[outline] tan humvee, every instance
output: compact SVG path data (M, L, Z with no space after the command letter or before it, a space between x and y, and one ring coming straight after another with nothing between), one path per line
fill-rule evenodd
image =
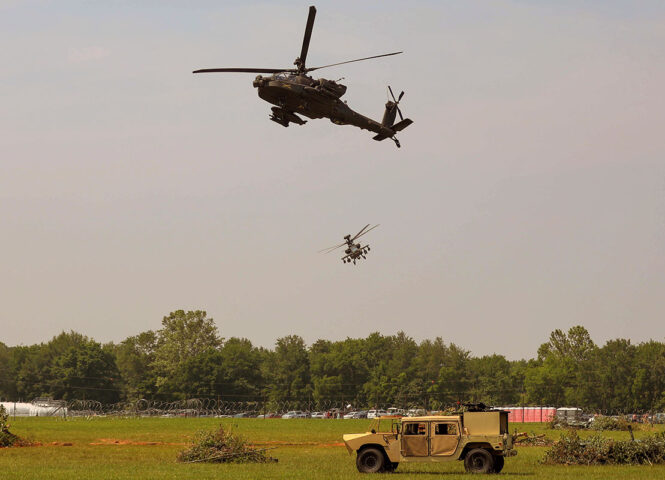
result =
M454 416L382 417L374 420L366 433L344 435L343 440L350 454L357 452L356 464L359 472L372 473L395 470L400 462L446 462L456 460L463 460L467 472L478 473L499 473L504 466L504 457L517 455L513 447L513 439L508 430L508 411L467 411Z

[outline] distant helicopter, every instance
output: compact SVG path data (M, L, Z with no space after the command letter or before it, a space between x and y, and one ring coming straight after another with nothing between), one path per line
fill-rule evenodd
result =
M274 105L269 119L287 128L290 122L300 125L307 123L296 112L311 119L328 118L337 125L348 124L377 133L372 139L379 141L389 138L400 148L400 143L394 135L414 122L409 119L404 119L398 105L404 94L403 91L397 99L389 86L392 101L386 103L382 121L378 122L362 115L349 108L345 101L340 100L346 91L347 87L334 81L321 78L316 80L306 74L319 69L338 65L398 54L403 52L395 52L310 68L305 65L316 12L316 7L310 6L301 52L294 62L297 68L287 69L261 68L212 68L196 70L192 73L230 72L267 73L273 74L266 77L258 74L252 85L257 88L259 97ZM395 114L399 114L401 121L395 124Z
M370 225L369 223L354 236L346 235L344 238L346 242L341 244L321 250L319 253L329 253L341 247L346 246L345 255L342 259L343 263L352 263L355 265L357 260L361 259L366 259L366 255L370 250L369 245L361 246L361 243L355 244L355 240L377 227L379 226L378 224L368 229Z

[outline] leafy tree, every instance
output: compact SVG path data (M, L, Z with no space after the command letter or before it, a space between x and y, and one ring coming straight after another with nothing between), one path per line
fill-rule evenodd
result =
M154 396L157 390L156 386L157 380L154 366L157 337L156 333L152 331L148 331L129 337L115 347L116 364L122 379L125 399L137 399Z
M5 399L14 399L17 393L16 388L15 372L12 363L13 351L3 343L0 341L0 398Z
M501 355L493 354L495 355L469 359L468 366L469 373L471 377L471 384L472 400L496 405L505 404L509 404L514 397L513 385L511 375L511 364Z
M301 401L307 400L312 392L310 381L309 358L305 344L301 336L291 335L277 339L275 353L265 358L269 362L266 366L267 382L267 392L270 400L276 402L288 400Z
M112 354L104 349L99 343L89 340L84 341L72 346L55 358L51 372L53 379L50 393L56 398L67 399L87 399L96 400L105 403L113 403L119 401L120 391L117 385L119 374Z
M264 386L263 377L261 373L261 364L265 354L265 350L254 347L248 339L232 337L226 341L220 350L220 363L216 366L218 384L216 391L227 400L245 400L252 397L258 397Z
M19 399L30 400L42 396L52 396L54 391L61 379L54 375L52 371L57 359L68 352L70 348L75 348L88 341L87 337L72 331L68 333L63 332L51 339L48 343L35 345L27 347L16 347L14 351L17 383L17 395Z
M651 341L638 345L633 358L634 366L634 379L632 385L632 397L634 400L636 408L643 411L661 411L665 410L665 344L653 341Z
M157 340L152 365L156 373L156 384L160 391L165 393L174 392L186 393L181 390L179 385L174 381L177 372L182 369L184 363L210 349L218 349L223 341L217 336L217 330L213 318L208 318L206 312L199 310L186 312L182 310L178 310L163 318L161 329L157 331Z

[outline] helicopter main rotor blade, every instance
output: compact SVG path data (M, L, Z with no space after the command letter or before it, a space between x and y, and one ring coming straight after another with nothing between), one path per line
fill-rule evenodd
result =
M357 234L350 239L351 242L353 242L356 238L360 236L365 229L371 225L369 224L368 224L360 230Z
M397 103L398 101L395 97L392 90L392 89L390 85L388 87L389 91L394 103Z
M291 71L290 69L282 69L260 68L211 68L207 69L201 69L193 71L192 73L209 73L222 72L245 73L277 73Z
M329 247L319 251L318 253L329 253L341 247L346 245L346 243L344 243L333 247Z
M302 67L304 69L309 47L314 22L316 14L316 10L315 6L309 6L309 13L308 17L300 55L299 59Z
M400 52L396 52L385 54L372 56L358 59L341 62L322 66L310 68L305 68L306 72L312 71L333 66L362 61L382 57L395 55L403 53L401 50Z
M355 240L360 237L379 226L379 224L376 225L372 227L360 234L356 236L353 240Z

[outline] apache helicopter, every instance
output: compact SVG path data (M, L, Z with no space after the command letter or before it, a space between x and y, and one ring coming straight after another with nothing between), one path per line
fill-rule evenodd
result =
M341 247L346 246L345 255L342 259L343 263L351 263L356 264L356 260L362 259L366 259L366 255L370 250L369 245L361 246L361 243L355 244L355 240L377 227L379 226L378 224L368 229L371 224L368 224L354 236L346 235L344 238L346 242L341 244L321 250L319 253L329 253Z
M349 124L376 133L374 140L381 141L387 138L392 139L399 148L400 144L394 135L414 122L409 119L404 119L398 105L404 93L403 91L397 99L389 86L392 101L386 103L382 121L378 122L362 115L349 108L345 101L340 100L348 87L334 81L321 78L316 80L306 74L312 71L338 65L398 54L403 52L396 52L326 65L319 67L306 67L306 60L316 12L316 8L311 5L300 55L296 58L294 64L297 68L285 69L263 68L213 68L196 70L192 73L231 72L260 73L273 74L265 77L259 74L252 84L257 89L260 98L274 105L269 119L287 128L290 122L303 126L306 122L295 113L303 115L311 119L328 118L337 125ZM401 121L395 124L395 114L399 114Z

